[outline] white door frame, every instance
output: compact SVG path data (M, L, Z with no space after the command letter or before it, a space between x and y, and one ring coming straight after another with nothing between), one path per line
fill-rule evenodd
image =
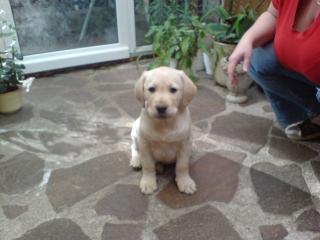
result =
M130 53L136 49L134 11L134 0L116 0L117 25L118 29L118 43L89 47L66 50L46 53L36 54L24 57L23 63L26 67L25 73L32 73L64 68L77 66L94 63L116 60L130 58ZM6 12L7 19L14 24L12 12L10 5L9 0L0 0L5 3L0 8L3 8ZM17 43L18 47L19 43Z
M134 8L135 10L134 0L129 0L128 3L130 11L130 13L129 11L131 21L128 23L130 23L129 27L130 31L130 56L137 56L146 54L150 54L152 51L152 47L151 45L139 46L136 45L136 34L135 17L135 13Z

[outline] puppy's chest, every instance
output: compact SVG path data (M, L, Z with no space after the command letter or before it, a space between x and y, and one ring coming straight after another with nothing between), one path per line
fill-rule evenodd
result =
M168 143L156 141L152 141L151 143L150 141L150 146L153 157L156 161L158 161L166 163L170 163L175 162L179 151L181 146L180 143L176 143L174 142Z
M140 129L141 131L142 136L149 141L151 141L159 143L176 143L181 142L189 138L190 133L190 129L185 125L184 124L178 125L178 124L173 127L167 128L169 127L159 128L160 129L151 126L147 124L148 125L144 126Z

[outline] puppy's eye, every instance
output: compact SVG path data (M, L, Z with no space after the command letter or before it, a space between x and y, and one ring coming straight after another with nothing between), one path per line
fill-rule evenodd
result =
M149 90L148 88L149 92L154 93L156 89L155 87L149 87Z
M176 93L178 91L177 88L171 87L170 90L171 93Z

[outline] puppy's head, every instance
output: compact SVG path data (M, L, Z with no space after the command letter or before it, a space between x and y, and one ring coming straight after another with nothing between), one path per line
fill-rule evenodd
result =
M145 71L135 85L135 94L137 98L143 105L146 108L148 115L154 118L165 119L174 117L189 104L197 90L196 86L193 83L186 75L183 71L181 71L167 67L160 67L149 71Z

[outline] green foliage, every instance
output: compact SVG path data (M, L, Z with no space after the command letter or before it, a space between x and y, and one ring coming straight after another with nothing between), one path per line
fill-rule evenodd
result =
M219 5L215 7L214 12L220 19L222 21L219 23L215 23L211 25L211 30L213 31L215 40L221 42L232 44L238 43L241 38L246 31L252 26L256 19L256 14L254 9L250 9L249 5L248 7L242 8L240 12L236 14L231 14L225 10L224 6Z
M24 65L19 63L19 61L23 60L23 55L19 54L15 46L16 33L14 27L6 21L0 18L0 40L6 42L11 38L11 42L5 48L5 49L0 51L0 93L5 93L14 90L18 88L18 86L22 84L23 76L23 71L26 67ZM0 13L4 13L1 9Z
M188 5L189 5L189 0L182 0L185 2L183 3L178 3L183 1L171 0L148 0L150 1L142 0L136 0L136 10L146 16L149 27L150 26L163 24L171 15L179 16L179 17L183 15L184 10L185 10L183 6Z
M236 14L232 14L225 10L224 6L218 5L213 10L216 16L220 18L220 23L214 23L210 26L213 33L215 42L219 42L223 43L236 45L239 41L245 32L252 26L256 19L256 13L255 9L251 9L249 6L242 8L240 12ZM215 44L211 56L212 64L216 67L221 58L230 55L229 50L225 47L219 44Z
M189 0L182 4L178 4L177 1L162 1L154 0L149 8L149 22L151 25L147 34L146 35L146 40L152 44L155 61L148 67L152 68L165 65L168 66L171 59L175 59L177 62L177 68L180 69L185 70L191 79L195 79L194 74L192 71L192 63L197 54L198 50L200 49L208 53L209 51L205 43L205 37L213 33L212 28L212 23L208 24L206 20L212 13L214 9L211 9L201 16L194 14L194 9L190 8ZM159 10L155 16L156 11L155 7L162 4L167 5L163 8ZM164 9L166 9L163 13L159 13Z

